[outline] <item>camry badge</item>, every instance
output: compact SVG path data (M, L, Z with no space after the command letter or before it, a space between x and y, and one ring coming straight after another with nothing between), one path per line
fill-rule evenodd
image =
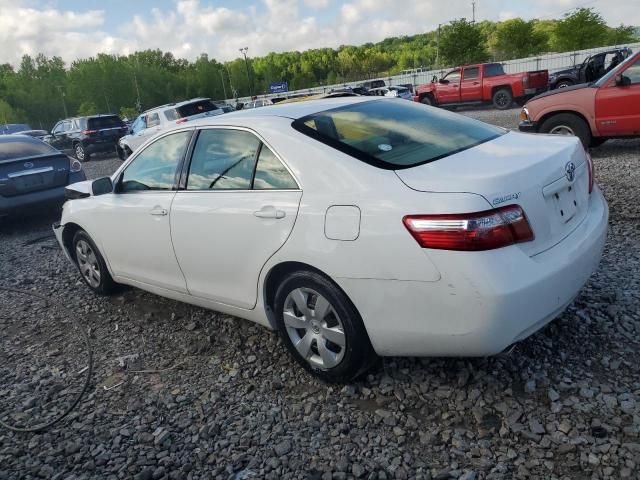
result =
M568 181L571 182L574 180L575 176L575 170L576 168L574 163L572 162L568 162L565 166L565 175Z
M33 166L35 165L31 162L25 162L24 165L25 168L28 169L35 167Z

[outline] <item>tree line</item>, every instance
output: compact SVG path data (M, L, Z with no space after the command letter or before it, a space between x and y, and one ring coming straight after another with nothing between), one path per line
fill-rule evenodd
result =
M158 50L146 50L127 55L98 54L94 57L74 61L67 67L61 58L25 55L17 69L8 64L0 65L0 123L28 122L35 128L49 129L59 118L110 111L132 119L138 111L166 103L200 96L221 99L267 93L270 82L287 81L291 90L396 74L403 70L419 67L435 68L485 61L500 61L552 52L562 52L638 41L637 30L630 26L609 27L598 12L590 8L579 8L559 19L525 21L519 17L501 22L455 20L434 31L416 35L388 38L378 43L277 53L249 59L248 65L242 57L222 64L204 53L194 61L176 58L172 54Z

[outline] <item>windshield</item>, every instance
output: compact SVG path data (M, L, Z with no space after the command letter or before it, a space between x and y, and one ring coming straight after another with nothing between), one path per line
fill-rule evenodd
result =
M504 129L496 127L453 113L412 102L380 99L382 100L361 102L321 112L301 118L293 122L293 127L303 133L313 138L376 167L395 170L412 167L437 160L495 138L505 133Z
M628 64L638 57L637 55L633 56L630 56L622 62L615 68L602 77L600 79L593 83L594 86L599 87L607 83L609 79L615 77L616 74Z

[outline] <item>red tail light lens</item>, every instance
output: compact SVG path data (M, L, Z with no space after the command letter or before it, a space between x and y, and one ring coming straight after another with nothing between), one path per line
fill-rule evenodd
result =
M188 122L188 119L184 118L182 119L180 119L176 121L176 124L180 124Z
M98 132L98 130L93 130L85 129L80 132L84 135L86 135L93 134Z
M595 181L594 178L594 164L591 156L589 152L585 152L587 160L588 172L588 179L589 183L588 186L588 190L589 194L591 194L593 190Z
M67 157L69 158L69 166L70 172L74 173L78 172L82 170L82 164L76 159L71 157Z
M425 215L412 215L404 217L403 221L405 226L416 240L421 247L426 248L462 251L477 251L494 249L518 243L534 240L534 234L524 212L519 205L511 205L492 210L465 214Z

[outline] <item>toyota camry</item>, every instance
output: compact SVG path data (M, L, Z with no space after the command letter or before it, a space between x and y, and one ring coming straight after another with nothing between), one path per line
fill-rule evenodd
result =
M576 296L600 262L607 229L608 207L594 179L591 159L577 138L561 136L533 136L509 131L450 112L396 99L344 98L287 104L199 120L164 132L146 142L112 176L70 186L60 222L53 226L59 242L89 288L104 295L120 284L132 285L156 294L248 319L278 331L296 361L325 380L348 381L365 371L377 356L482 356L495 354L530 335L558 316Z

